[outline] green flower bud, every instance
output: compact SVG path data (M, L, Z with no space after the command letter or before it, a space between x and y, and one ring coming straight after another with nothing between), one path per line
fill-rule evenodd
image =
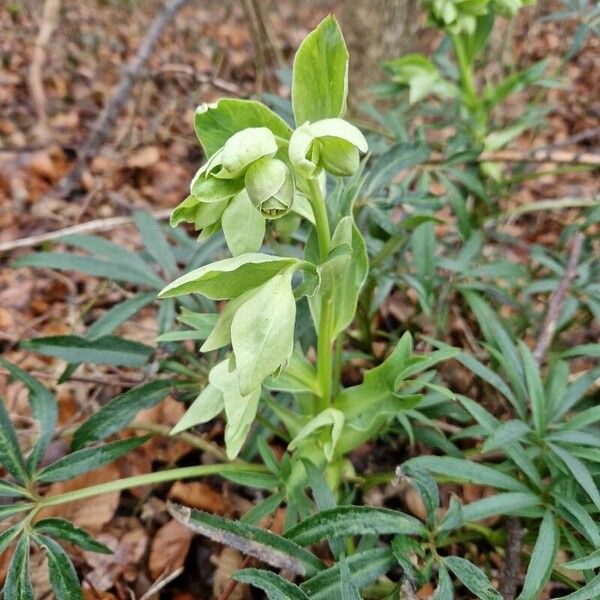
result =
M290 169L281 160L265 157L254 162L247 170L245 177L246 190L251 201L264 217L270 219L278 219L290 211L294 198L294 181Z
M306 123L295 130L291 138L289 146L289 157L292 164L298 173L308 178L316 177L323 168L333 175L346 176L354 174L359 166L359 152L365 152L369 149L366 141L360 130L343 119L331 118L312 123Z
M263 127L245 129L234 134L227 140L222 150L220 157L222 169L215 175L222 179L235 179L241 177L252 163L264 157L274 157L278 149L276 138L269 128Z

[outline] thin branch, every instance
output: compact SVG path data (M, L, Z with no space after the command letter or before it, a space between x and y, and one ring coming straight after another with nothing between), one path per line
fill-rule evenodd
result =
M68 196L78 184L80 178L86 167L88 161L95 156L108 136L120 111L125 104L131 93L134 84L162 33L184 6L192 0L170 0L152 22L145 37L142 42L135 57L126 68L113 96L97 120L74 166L60 181L54 193L60 197Z
M50 134L48 125L47 106L43 83L43 74L47 48L51 37L58 24L61 4L61 0L45 0L43 7L39 30L27 76L29 89L38 120L37 125L38 136L42 140L48 140Z
M533 355L538 365L544 361L554 335L556 328L556 324L561 315L567 294L576 276L577 268L581 255L584 238L584 236L580 231L573 236L567 265L562 279L559 285L554 291L549 299L548 308L538 336L538 340L534 350Z
M0 243L0 252L7 252L15 249L36 246L43 243L57 239L70 234L99 232L111 230L116 227L126 225L133 223L134 218L130 216L125 216L121 217L113 217L97 219L43 234L36 235ZM173 209L163 209L151 213L154 218L158 220L168 219Z
M583 246L584 236L580 231L573 236L567 265L561 281L550 297L546 314L538 335L538 339L533 354L534 358L538 366L542 364L546 357L556 330L556 324L561 315L566 297L575 277ZM506 529L507 535L505 557L501 577L501 590L504 600L514 600L516 594L519 577L521 558L523 531L519 517L507 517L506 522Z

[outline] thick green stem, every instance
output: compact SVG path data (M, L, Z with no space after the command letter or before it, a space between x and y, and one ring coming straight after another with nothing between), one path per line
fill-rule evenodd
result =
M319 412L329 407L331 396L331 387L333 375L333 357L332 346L333 307L331 298L322 297L321 301L321 305L317 349L317 375L321 392L319 408Z
M197 477L230 473L266 473L266 469L263 465L253 464L241 464L231 463L224 464L203 465L179 468L120 479L61 494L41 498L38 505L37 510L45 507L63 504L103 494L141 486L150 485L172 481Z
M320 262L324 262L329 254L330 238L329 225L326 207L320 186L317 179L309 179L308 183L310 187L310 194L309 199L315 219L315 225L319 249Z
M333 325L333 309L331 297L321 296L320 317L318 325L317 362L317 374L320 390L320 395L317 412L324 410L330 405L333 368L333 355L332 351L333 337L332 333ZM308 181L311 193L309 198L315 219L315 225L319 249L320 262L324 262L329 254L330 244L330 236L329 225L326 207L319 183L315 178Z
M473 76L472 68L467 58L462 38L458 35L454 33L451 37L458 64L461 80L466 98L472 110L476 109L478 102L478 98Z

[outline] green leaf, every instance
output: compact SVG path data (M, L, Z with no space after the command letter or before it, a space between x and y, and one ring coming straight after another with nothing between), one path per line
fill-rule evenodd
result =
M543 436L546 424L547 411L545 394L538 367L532 354L528 347L521 341L519 341L519 348L522 359L528 394L531 405L531 410L536 431L539 436Z
M14 515L23 512L28 511L35 505L30 502L19 502L11 504L0 505L0 521L4 520Z
M463 584L474 594L481 600L502 600L502 596L499 593L492 585L481 569L471 563L467 560L456 556L450 556L443 559L444 563Z
M260 387L252 389L248 394L244 395L240 392L239 376L237 371L230 371L227 359L211 371L209 378L211 385L215 386L222 393L224 410L227 420L225 431L225 443L228 458L233 459L238 455L247 436L251 426L254 421L260 397Z
M467 460L451 457L427 456L421 456L410 460L407 464L413 464L426 469L437 475L440 480L470 483L481 485L488 485L495 488L518 492L528 492L529 488L518 480L493 468Z
M306 37L299 47L294 60L292 90L292 101L295 120L297 125L302 125L307 121L312 122L327 118L341 117L345 111L348 86L348 52L339 25L331 14L321 22L317 28Z
M4 600L34 600L34 595L29 572L29 536L23 535L20 539L17 545L8 569L3 592Z
M600 594L600 575L597 575L583 587L576 591L566 596L561 596L556 600L597 600Z
M263 380L279 368L286 366L293 350L296 304L291 284L292 270L289 269L274 276L260 287L238 308L233 317L231 327L231 337L241 394L246 395L261 386Z
M146 364L154 349L141 343L114 336L105 336L92 340L73 335L55 336L41 337L22 342L21 347L43 355L57 357L71 363L86 362L98 364L106 364L139 368Z
M277 568L285 569L299 575L312 575L324 568L323 564L317 557L291 541L265 530L197 510L170 503L168 507L170 513L176 520L192 530L220 543L227 545L238 550L244 554L251 555Z
M96 321L87 330L85 337L90 340L94 340L113 333L117 328L144 307L157 299L155 292L150 292L137 295L122 302L116 305L107 311Z
M263 519L278 509L281 504L285 499L285 491L280 491L273 494L262 501L254 505L252 509L247 512L240 518L240 522L250 525L257 525Z
M37 474L36 481L40 483L47 483L66 480L86 472L96 469L117 459L146 442L152 436L143 436L141 437L119 440L95 447L85 448L74 452L62 458L45 468Z
M492 516L508 514L518 514L521 510L537 506L541 506L542 502L540 498L534 494L523 492L510 492L493 495L473 502L462 507L462 514L465 522L470 522L485 519Z
M276 136L288 140L291 135L291 129L279 116L264 105L253 100L231 99L222 99L212 104L203 104L197 108L195 116L195 128L196 134L208 159L224 146L225 142L234 134L244 129L260 127L268 127Z
M140 233L143 243L152 257L164 270L165 274L169 277L174 277L177 273L177 265L174 256L165 236L163 233L159 224L149 212L143 211L135 211L133 216L136 225Z
M340 563L340 591L341 597L345 600L362 600L359 591L354 583L353 579L346 560L342 560Z
M280 257L257 253L248 253L235 257L221 260L192 271L174 281L160 292L159 297L173 297L193 293L202 294L212 299L226 299L235 298L250 289L258 287L282 271L298 263L298 259Z
M74 567L69 557L62 547L53 540L43 535L35 535L34 541L45 548L48 566L50 582L56 598L63 600L83 600L83 593Z
M6 470L12 474L19 483L26 483L29 479L29 473L22 454L16 433L7 410L3 399L0 399L0 463L4 466Z
M503 448L507 444L522 439L530 430L527 424L518 420L508 420L510 421L503 422L486 440L482 448L483 453L499 448Z
M600 566L600 549L599 549L584 557L566 562L562 565L565 569L576 570L582 570L595 569Z
M31 407L32 416L38 423L40 429L40 433L30 454L27 460L27 466L29 470L34 470L41 459L54 433L57 420L58 409L56 400L49 390L45 387L36 379L18 367L0 358L0 364L9 371L12 377L22 382L29 389L29 395L28 400Z
M422 534L426 531L422 523L416 519L400 512L388 509L363 506L339 506L335 508L324 510L303 520L300 524L285 533L285 537L302 546L310 545L325 539L355 535L366 535L403 534L407 535Z
M2 554L22 530L23 526L23 522L19 522L9 527L0 533L0 554Z
M440 501L438 488L437 484L429 472L414 465L404 465L396 470L396 474L403 479L406 479L408 483L414 487L421 497L426 509L428 525L433 526L437 518Z
M224 408L223 392L214 385L209 384L201 392L190 406L184 415L171 430L171 435L177 434L201 423L208 422L218 415ZM212 372L224 363L220 363L211 370L211 374ZM226 370L228 368L229 360L224 361Z
M600 510L600 492L589 471L585 464L563 448L549 442L548 446L556 453L566 466L569 472L569 476L572 476L585 491L592 500L595 506Z
M252 568L248 568L237 572L232 576L236 581L257 587L265 592L269 600L309 600L309 597L298 587L289 581L277 574L270 571Z
M173 382L169 380L157 380L134 388L118 396L106 404L97 412L85 421L73 434L72 449L76 451L89 442L102 440L126 427L134 418L139 411L151 408L163 400L168 394Z
M78 272L110 280L142 285L154 289L159 289L164 283L157 274L146 273L124 263L122 255L120 260L111 261L87 256L82 256L68 253L38 252L20 258L12 262L12 267L39 267Z
M26 489L19 486L9 481L0 478L0 497L31 497L29 493Z
M243 190L230 201L222 216L222 226L227 245L233 256L249 253L258 252L263 242L266 226L266 220L251 202L247 192Z
M51 517L38 521L34 524L33 531L42 534L61 539L78 546L84 550L106 554L112 554L112 550L103 544L95 540L89 533L70 522L64 519Z
M389 548L378 548L354 554L346 559L348 568L352 574L355 586L360 589L373 582L393 568L396 564L396 559ZM313 600L346 600L341 596L340 589L341 568L339 563L319 573L299 586Z
M288 450L295 450L304 442L316 431L326 428L327 430L325 441L319 437L319 445L322 445L324 455L329 463L333 459L336 447L342 433L345 421L344 414L340 411L330 407L324 410L307 422L291 441L288 446Z
M538 535L529 563L522 591L517 600L536 600L550 578L559 548L560 535L554 517L550 511L546 511L541 524Z
M447 570L443 564L439 564L438 585L431 600L454 600L453 585Z
M345 271L336 283L333 296L334 310L333 335L336 336L346 329L354 319L359 295L368 273L368 256L366 247L363 237L350 216L341 219L332 238L334 244L339 229L339 237L340 243L349 242L352 252L351 258ZM345 234L344 229L348 230Z

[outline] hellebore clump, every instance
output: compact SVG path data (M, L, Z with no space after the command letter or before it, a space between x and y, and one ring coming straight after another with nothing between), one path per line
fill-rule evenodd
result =
M210 420L223 411L227 420L225 440L229 458L237 456L255 418L264 383L276 391L279 380L302 377L297 371L305 370L303 407L290 428L293 449L307 436L322 455L315 460L321 465L332 461L344 418L343 412L333 407L332 389L339 387L333 380L333 343L353 319L359 291L367 272L365 244L352 219L351 201L333 223L326 202L326 176L347 177L359 172L361 155L368 151L367 141L360 130L342 118L346 107L348 53L336 19L329 17L302 43L295 60L292 99L297 128L293 131L282 119L265 106L255 101L224 99L198 108L195 119L196 132L208 159L192 180L189 197L173 212L171 224L192 223L203 241L222 229L232 257L205 266L180 277L160 292L163 298L198 292L211 299L227 301L213 330L200 350L208 352L231 346L231 350L210 372L208 384L176 427L176 432ZM292 214L309 222L311 227L304 258L260 252L268 223ZM317 370L295 349L296 302L307 295L317 334Z

